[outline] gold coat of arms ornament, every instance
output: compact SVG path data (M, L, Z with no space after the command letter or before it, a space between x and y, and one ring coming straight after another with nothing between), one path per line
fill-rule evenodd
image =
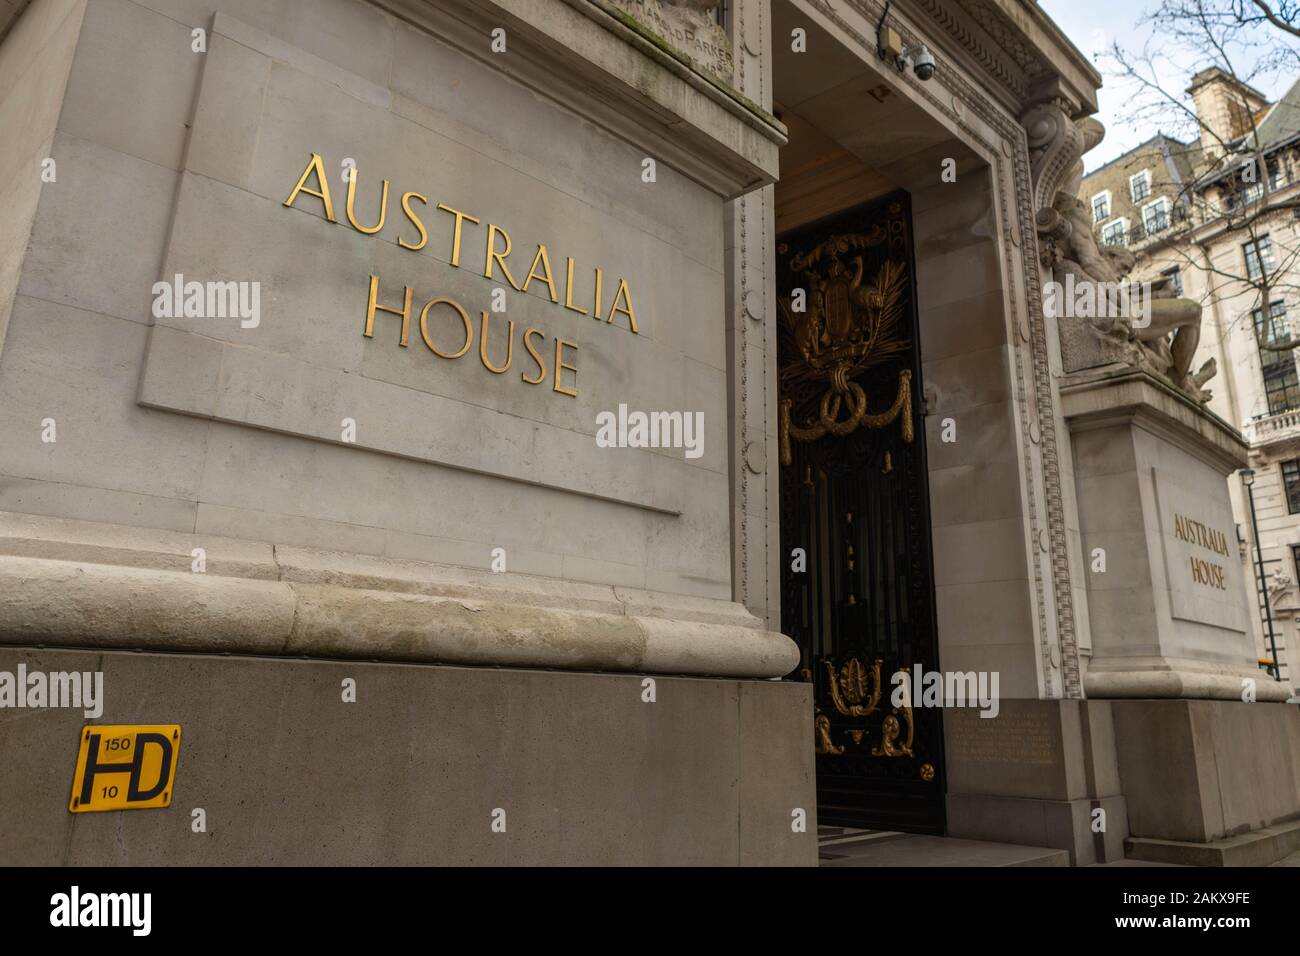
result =
M908 280L906 266L894 258L884 260L874 275L866 278L861 249L882 244L886 238L885 228L878 226L869 233L834 234L807 252L794 255L789 262L790 271L804 274L805 286L778 298L782 321L797 356L780 370L782 393L789 396L797 386L825 385L813 417L797 422L792 398L782 398L779 409L779 434L781 465L790 465L792 458L790 441L813 442L828 434L842 437L861 427L882 428L899 419L904 441L912 442L911 370L901 369L896 397L888 410L870 413L866 393L854 379L867 369L908 348L908 342L897 333L903 315ZM777 252L789 253L784 243Z

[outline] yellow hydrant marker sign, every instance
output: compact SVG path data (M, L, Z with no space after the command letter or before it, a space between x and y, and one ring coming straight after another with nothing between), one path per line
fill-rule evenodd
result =
M69 809L72 813L135 809L162 808L170 805L180 745L180 725L136 725L104 726L90 725L83 728L77 760Z

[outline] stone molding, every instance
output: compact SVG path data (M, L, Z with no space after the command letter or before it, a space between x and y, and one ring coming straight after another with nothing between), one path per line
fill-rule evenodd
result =
M800 659L795 645L731 602L508 573L499 574L406 560L279 546L251 541L0 512L0 644L335 658L757 678L780 677L794 669ZM195 548L205 549L205 571L192 571Z
M1034 188L1034 203L1037 224L1041 227L1044 223L1044 212L1052 210L1057 193L1085 149L1083 133L1058 103L1053 101L1037 104L1029 109L1021 118L1022 125L1026 128Z
M1215 665L1197 660L1162 657L1094 657L1085 675L1084 684L1088 698L1151 699L1203 699L1241 701L1245 680L1254 679L1256 700L1260 702L1283 702L1292 697L1295 691L1289 682L1275 680L1262 671L1228 665Z
M1068 98L1072 114L1086 115L1096 111L1096 90L1102 79L1095 69L1034 3L1015 0L915 0L916 4L933 18L970 62L993 81L993 90L1005 107L1014 111L1051 89Z
M1062 377L1060 384L1062 410L1072 433L1130 422L1155 434L1226 475L1247 465L1248 446L1235 429L1167 383L1144 371L1134 369L1125 363L1073 373Z
M779 590L779 499L777 457L767 446L775 442L776 424L775 392L776 364L774 194L771 186L761 191L738 198L731 204L728 223L733 245L728 262L729 383L734 407L730 454L733 494L732 562L734 599L775 629L780 627ZM739 3L732 6L731 29L736 37L736 82L744 95L768 103L770 96L770 57L750 49L748 37L762 50L767 45L759 39L771 34L771 11L767 4Z

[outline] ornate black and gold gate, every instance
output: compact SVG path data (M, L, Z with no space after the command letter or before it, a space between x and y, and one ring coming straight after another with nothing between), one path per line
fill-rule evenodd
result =
M800 644L803 659L795 678L813 682L819 822L935 833L944 831L944 779L941 713L910 706L913 668L938 669L929 519L909 203L902 193L778 238L777 257L780 311L779 414L783 630Z

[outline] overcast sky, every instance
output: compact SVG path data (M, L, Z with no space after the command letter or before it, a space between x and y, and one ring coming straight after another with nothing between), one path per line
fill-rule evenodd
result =
M1145 13L1159 6L1154 0L1040 0L1040 6L1103 74L1097 117L1107 129L1103 142L1085 155L1086 170L1090 172L1161 131L1174 135L1179 134L1171 122L1170 129L1161 130L1150 125L1136 128L1126 114L1135 89L1107 73L1108 66L1095 58L1117 40L1127 49L1140 50L1151 35L1151 27L1138 27L1137 22ZM1161 72L1162 86L1171 91L1184 89L1192 72L1208 64L1196 62L1194 54L1166 45L1161 51L1176 62ZM1277 99L1297 77L1261 76L1251 79L1252 84L1272 101ZM1244 72L1254 64L1247 62L1237 68Z

